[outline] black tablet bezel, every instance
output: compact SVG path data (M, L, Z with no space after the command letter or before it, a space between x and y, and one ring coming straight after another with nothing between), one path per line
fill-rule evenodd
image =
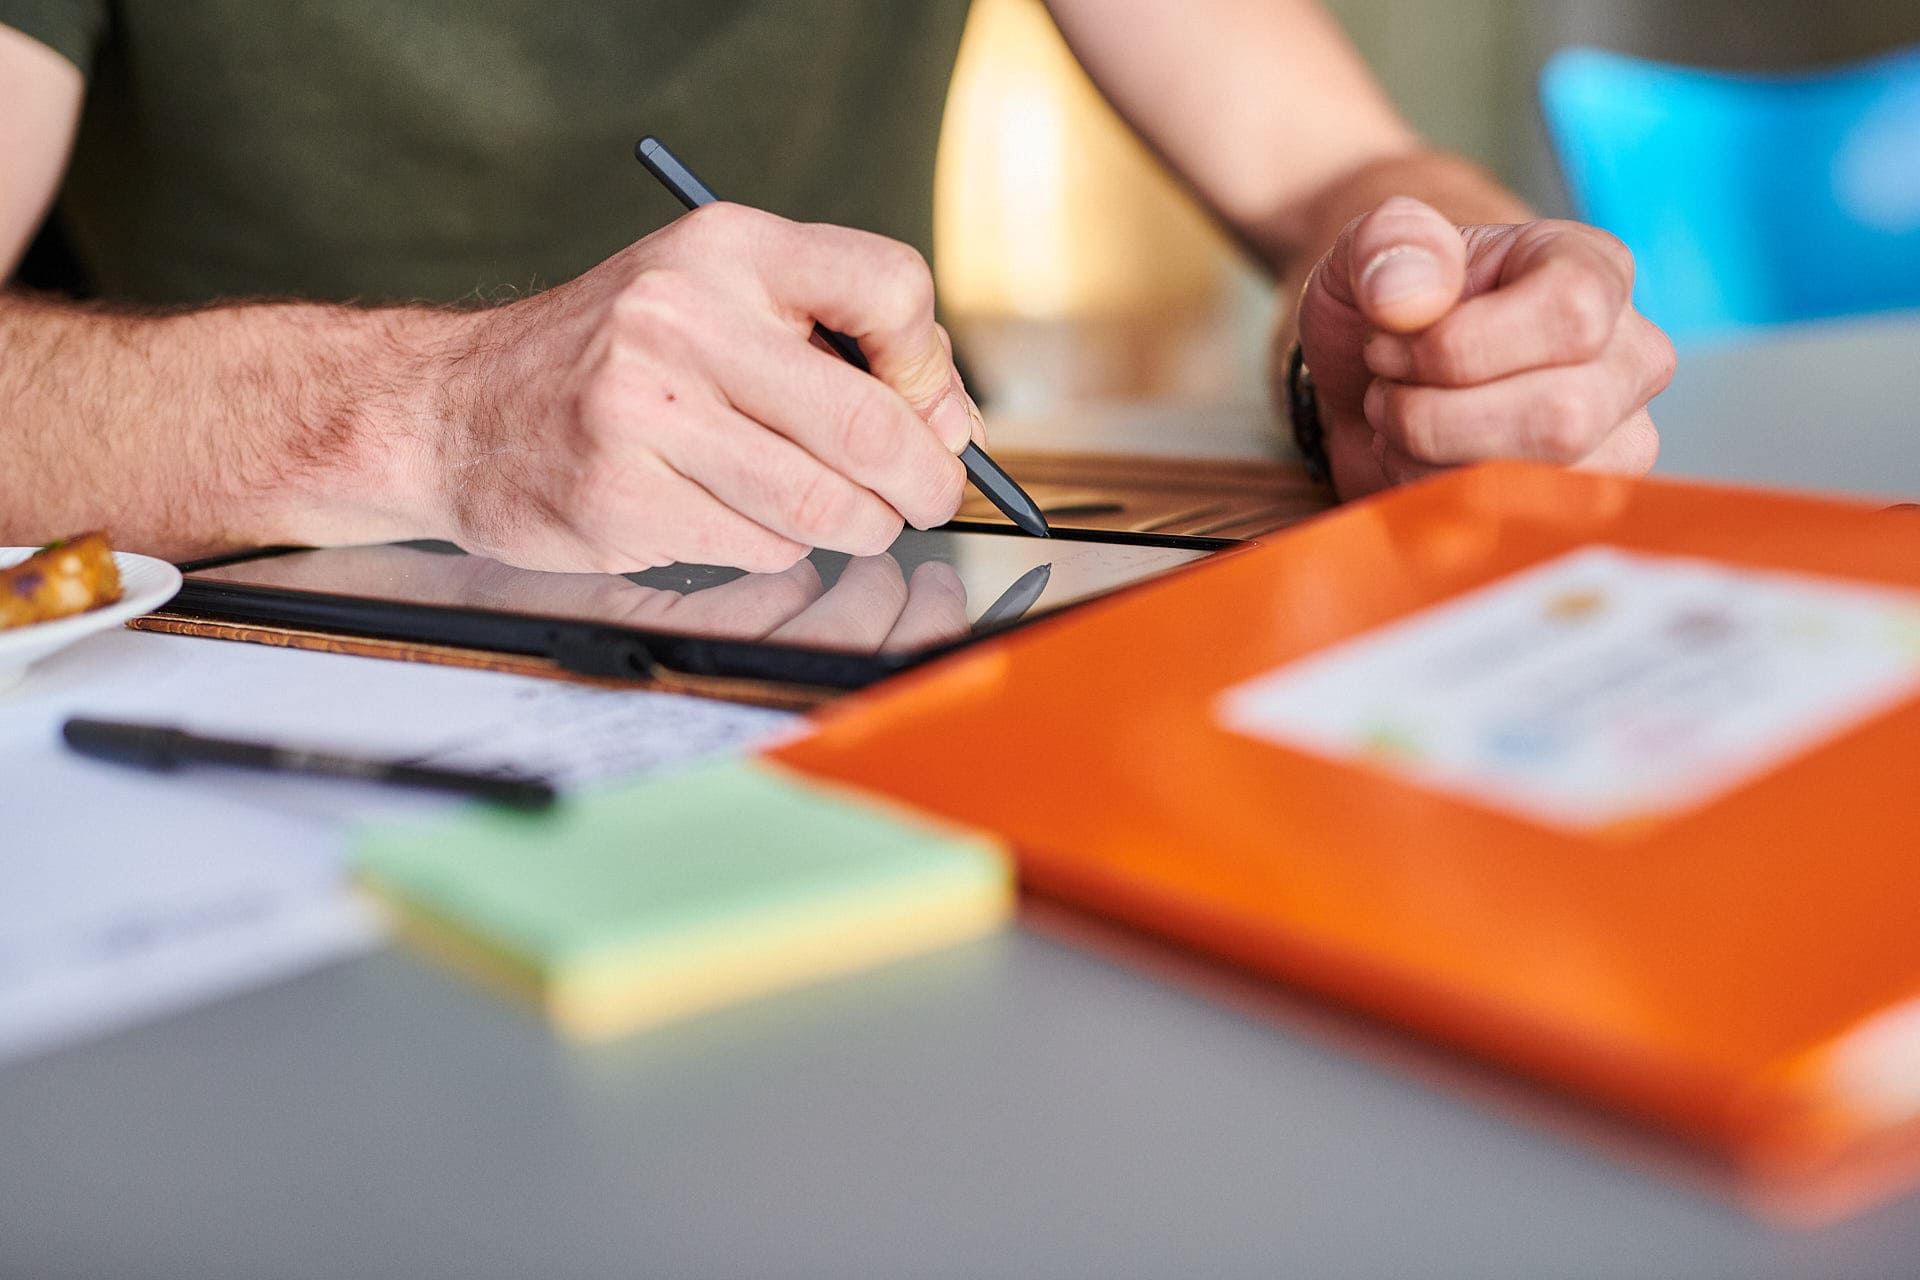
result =
M1068 613L1075 605L920 651L866 654L640 629L567 618L396 601L192 578L193 572L308 550L300 547L269 547L182 563L185 584L165 612L184 617L229 623L277 626L406 643L423 643L549 659L563 670L586 676L643 680L655 677L660 667L681 676L748 680L840 690L856 689L959 649L985 636ZM1219 552L1242 544L1236 540L1120 531L1056 529L1052 535L1059 540ZM1003 524L956 520L944 530L1014 537L1028 536Z

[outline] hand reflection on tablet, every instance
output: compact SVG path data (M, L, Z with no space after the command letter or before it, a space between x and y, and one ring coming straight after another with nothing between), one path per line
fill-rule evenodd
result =
M961 637L969 631L966 590L954 568L938 560L922 563L908 578L891 554L850 559L831 588L826 587L814 565L806 559L779 573L742 575L713 586L685 592L641 585L616 575L546 573L524 570L476 556L436 556L432 574L413 583L431 590L431 603L591 620L649 630L859 652L919 650ZM410 578L421 552L397 547L354 549L361 558L352 577L366 579L360 584L339 581L347 556L332 552L336 589L391 592Z
M619 575L550 573L515 568L490 559L416 545L380 545L296 553L247 563L242 570L211 569L204 576L216 580L238 572L260 585L448 607L549 616L657 631L866 653L923 650L966 635L970 630L965 586L953 567L935 559L921 563L908 578L893 555L885 554L848 560L833 585L827 588L814 564L806 559L779 573L743 575L693 590L647 585ZM314 581L315 566L324 564L324 588Z
M866 652L911 651L930 647L968 634L967 597L961 580L951 566L937 561L924 562L907 578L892 555L851 558L831 588L826 588L812 562L804 560L778 574L749 574L712 587L686 593L650 588L618 580L627 590L621 621L638 628L767 641L792 646Z

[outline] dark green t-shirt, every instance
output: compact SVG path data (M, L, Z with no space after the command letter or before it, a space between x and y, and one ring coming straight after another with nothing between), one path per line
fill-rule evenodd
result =
M636 137L656 133L724 195L793 217L869 228L930 250L933 163L940 117L968 3L959 0L0 0L0 21L46 43L78 64L90 80L81 131L56 217L95 294L147 304L189 304L238 295L448 302L552 285L578 274L680 211L631 158Z

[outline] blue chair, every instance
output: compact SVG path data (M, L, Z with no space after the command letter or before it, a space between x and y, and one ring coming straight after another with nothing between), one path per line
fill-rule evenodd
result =
M1744 328L1920 306L1920 46L1849 67L1799 74L1732 74L1666 65L1590 49L1569 49L1552 57L1539 84L1543 108L1578 215L1615 233L1634 250L1638 263L1636 303L1680 342L1735 335Z

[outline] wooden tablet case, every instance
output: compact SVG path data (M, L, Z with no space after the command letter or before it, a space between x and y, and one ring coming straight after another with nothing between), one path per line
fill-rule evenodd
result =
M644 679L610 679L588 676L566 670L549 658L436 644L358 636L288 627L225 622L161 610L128 623L132 629L410 662L419 662L542 677L607 687L670 691L787 710L807 710L842 692L800 685L682 674L658 667L654 676Z

